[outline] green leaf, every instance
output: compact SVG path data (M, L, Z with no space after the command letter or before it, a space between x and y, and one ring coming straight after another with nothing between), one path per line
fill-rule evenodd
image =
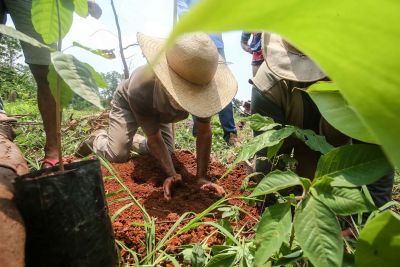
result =
M219 254L225 252L227 252L229 250L234 250L234 247L233 246L221 245L215 245L211 247L211 251L213 255Z
M331 178L335 180L330 184L333 186L338 186L353 187L372 183L388 173L392 168L380 148L376 145L359 144L357 145L349 145L337 148L327 154L322 156L319 160L315 176L316 179Z
M385 211L369 221L367 223L361 232L357 244L355 258L356 266L370 267L390 267L399 265L400 239L400 217L396 214L390 211Z
M295 127L289 126L278 130L270 130L262 134L255 137L245 144L234 162L221 178L225 177L233 168L237 164L242 161L246 160L254 156L256 152L266 147L270 147L278 144L282 140L286 138L291 135L295 131Z
M116 57L114 53L114 49L93 49L83 45L79 43L74 41L72 45L83 49L88 51L92 53L108 59L113 59Z
M272 129L277 126L279 126L282 124L276 123L272 120L274 119L268 117L262 116L259 114L254 114L244 120L250 122L250 127L255 131L266 131Z
M268 148L267 153L267 158L270 159L271 159L278 153L284 142L284 140L282 140L277 144Z
M37 47L42 47L51 50L52 48L46 45L27 35L11 27L4 25L0 24L0 33L25 42Z
M334 83L329 82L318 82L310 87L307 92L318 107L318 108L322 115L332 126L348 136L369 143L376 143L375 139L367 128L363 123L353 107L352 108L344 98Z
M354 267L355 265L355 259L354 254L349 254L345 253L343 257L343 259L342 266L340 267Z
M204 250L200 244L194 244L193 247L189 248L186 248L186 249L182 251L182 253L184 257L185 262L189 263L194 267L201 267L205 265L206 259L205 251Z
M233 266L235 261L236 256L236 252L234 251L229 251L229 252L218 254L215 256L213 256L207 264L206 267L226 267Z
M96 83L98 87L103 88L107 88L108 86L107 82L105 80L102 75L97 72L92 66L86 63L83 63L90 72Z
M302 250L298 250L286 255L284 255L277 260L274 264L273 266L280 266L278 267L284 266L288 266L287 264L298 261L299 260L303 257L303 252Z
M329 266L333 267L337 266L341 266L343 254L343 245L340 226L336 217L330 209L321 202L311 196L302 201L296 212L294 220L294 227L297 241L298 241L303 251L305 257L307 257L315 267L322 267Z
M88 15L88 1L86 0L73 0L75 9L75 12L80 16L84 18L86 18Z
M309 190L311 186L311 182L310 179L306 178L304 178L300 177L300 180L305 191L308 191Z
M98 107L102 108L99 97L98 92L97 84L92 75L91 71L81 62L71 55L64 54L60 52L52 52L51 55L51 59L57 72L61 77L69 86L73 91L84 99Z
M114 213L111 218L111 221L114 222L117 217L124 211L136 203L133 202L131 202L123 206Z
M345 216L363 212L367 212L374 209L374 205L370 202L362 191L358 188L344 188L333 187L329 186L318 186L314 188L314 192L313 196L322 202L331 209L334 213L338 215Z
M45 43L50 44L58 42L59 33L58 28L58 19L57 6L56 2L58 1L59 5L61 28L61 38L65 37L70 28L72 24L74 7L72 0L33 0L31 14L32 12L32 22L36 31L41 35Z
M302 185L299 177L294 173L290 171L285 171L275 170L264 177L254 190L249 197L253 197L273 193L286 188L292 187L296 185Z
M400 30L399 16L400 10L400 1L386 0L345 1L341 0L322 1L312 0L289 0L275 1L255 0L251 1L229 0L204 0L190 10L187 15L183 16L175 27L166 45L172 44L174 39L183 32L221 32L240 29L249 31L262 30L279 33L286 37L289 41L316 61L327 74L337 85L344 97L360 116L362 121L376 139L377 143L382 144L385 151L396 166L400 167L400 140L398 136L400 129L400 124L396 122L400 113L400 75L398 75L400 58L399 34Z
M316 133L309 129L302 129L296 128L295 135L295 137L301 140L310 148L315 151L325 154L329 152L335 148L327 142L324 136L318 135Z
M278 204L271 206L267 209L264 212L258 226L255 238L256 249L255 256L255 265L260 266L266 262L274 253L278 252L284 240L289 240L289 237L291 229L291 217L290 204L286 203Z
M70 87L66 84L62 78L60 76L60 82L61 98L61 102L60 104L62 108L66 108L70 103L73 96L73 92ZM56 71L53 64L49 64L49 72L47 76L47 80L49 81L50 90L55 100L56 98L57 79L58 75Z

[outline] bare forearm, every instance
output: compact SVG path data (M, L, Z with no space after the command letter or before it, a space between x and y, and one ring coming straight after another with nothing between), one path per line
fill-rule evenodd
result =
M174 176L176 174L170 154L162 138L160 130L155 134L147 136L148 140L148 145L150 152L158 161L168 177L170 176Z
M207 173L208 164L210 159L211 146L212 140L212 136L211 127L210 123L206 123L198 122L197 125L198 129L197 130L196 149L197 153L197 178L202 179L206 177Z

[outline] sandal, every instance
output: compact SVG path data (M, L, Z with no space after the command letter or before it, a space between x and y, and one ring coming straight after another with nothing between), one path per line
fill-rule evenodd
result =
M59 160L57 159L45 158L41 160L41 169L50 168L58 165L59 164Z

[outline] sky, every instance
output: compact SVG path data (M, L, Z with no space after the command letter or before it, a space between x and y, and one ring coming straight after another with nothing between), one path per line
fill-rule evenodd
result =
M89 17L84 19L74 14L74 21L70 31L63 41L63 48L64 52L76 56L79 60L89 63L99 72L108 72L113 70L123 73L123 69L121 59L119 55L118 44L117 31L111 5L109 0L96 0L103 12L99 20ZM157 37L167 37L171 31L173 26L173 10L174 0L114 0L122 33L123 43L124 47L136 43L136 33L141 32L145 34ZM251 87L247 80L251 77L251 55L242 50L240 44L240 31L223 33L226 59L229 63L229 67L238 81L238 91L236 98L246 101L251 99ZM130 71L131 72L137 67L146 63L139 46L133 46L124 51ZM111 60L102 58L89 52L76 47L70 47L74 40L86 46L96 49L111 49L115 48L116 59Z

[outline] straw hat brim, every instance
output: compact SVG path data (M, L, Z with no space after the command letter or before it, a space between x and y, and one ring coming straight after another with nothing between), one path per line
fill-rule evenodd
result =
M174 99L183 109L196 116L203 118L209 117L219 112L230 103L236 94L238 89L237 83L233 75L226 64L219 63L214 77L207 85L196 85L184 79L169 67L164 52L161 58L152 68L155 74L162 84L168 95ZM157 38L138 33L137 39L142 51L148 62L153 62L153 60L162 48L166 39ZM221 56L218 61L225 62Z
M285 46L282 38L278 34L270 33L263 33L262 38L262 48L266 63L271 71L283 79L302 82L312 82L320 80L326 77L326 75L315 62L314 62L307 56L300 53L289 51Z

